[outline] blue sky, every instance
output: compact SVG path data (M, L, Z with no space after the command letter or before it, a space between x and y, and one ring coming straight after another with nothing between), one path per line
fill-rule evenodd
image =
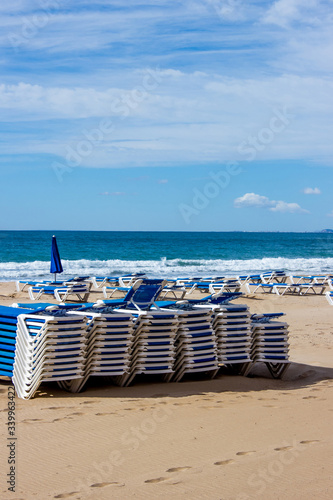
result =
M0 94L0 166L1 172L0 229L54 229L222 231L233 230L314 231L333 226L332 177L333 57L333 0L286 0L246 2L242 0L121 1L17 0L0 6L0 65L1 69Z

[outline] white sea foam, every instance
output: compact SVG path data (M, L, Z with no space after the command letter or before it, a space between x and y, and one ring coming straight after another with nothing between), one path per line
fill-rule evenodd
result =
M64 278L78 275L101 276L112 275L116 276L136 272L144 272L151 277L175 277L224 275L228 276L261 272L266 270L279 269L284 270L288 273L299 273L308 274L333 272L333 258L303 258L289 259L284 257L241 260L209 260L201 259L195 260L173 259L169 260L164 257L159 260L139 260L135 261L121 260L62 260L64 271L60 278ZM19 279L50 279L50 263L42 261L20 263L14 262L0 263L0 280L5 281Z

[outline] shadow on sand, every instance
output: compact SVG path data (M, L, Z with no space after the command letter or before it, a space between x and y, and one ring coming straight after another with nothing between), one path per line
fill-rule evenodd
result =
M292 391L312 386L321 381L333 379L333 368L296 363L292 363L282 379L272 379L265 365L261 363L254 366L251 371L249 376L244 377L231 374L223 368L215 379L203 378L203 374L188 376L178 383L165 383L157 376L139 376L135 379L134 384L128 387L120 387L113 384L111 378L103 377L93 377L89 379L82 393L69 393L59 388L56 383L43 383L36 392L34 398L50 398L54 399L73 398L158 398L169 397L176 398L210 393L221 394L225 392L258 392L267 390L286 391ZM11 380L0 380L1 384L0 393L7 392L6 386L11 385Z

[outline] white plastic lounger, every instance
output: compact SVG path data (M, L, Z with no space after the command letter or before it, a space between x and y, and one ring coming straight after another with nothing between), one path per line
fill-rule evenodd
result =
M267 284L268 283L246 283L245 286L246 289L248 294L255 293L258 291L260 291L264 293L276 293L275 288L274 290L275 284L271 283ZM254 287L252 291L250 286Z
M110 298L116 293L120 293L121 294L125 297L127 293L131 290L133 291L137 289L142 283L144 279L136 279L132 286L127 287L123 286L118 286L114 287L104 286L103 289L103 295L105 299Z
M327 287L323 284L309 283L304 283L302 284L278 284L274 285L274 292L279 295L283 295L287 293L290 294L306 295L312 293L322 295Z
M175 284L173 285L169 285L167 284L163 289L161 293L161 300L162 300L167 297L167 295L171 294L171 296L177 300L182 300L186 294L186 289L184 285L179 285Z
M100 276L93 277L90 279L93 285L96 289L101 288L104 286L113 286L130 287L138 278L142 279L146 277L145 273L134 273L136 274L131 274L118 277L110 276L104 276L100 277Z
M63 286L33 286L29 287L28 291L30 299L34 301L38 300L42 295L50 295L54 296L57 301L66 301L69 296L76 296L80 301L84 302L88 299L90 291L91 283L73 283Z
M231 280L227 280L224 282L220 284L218 283L214 283L209 285L209 292L212 294L217 294L217 296L223 293L227 292L229 293L240 292L241 288L241 285L239 281L235 279Z
M326 275L312 275L310 276L290 276L291 283L296 284L308 284L312 283L319 284L324 284L328 282L327 277Z
M269 272L263 273L260 275L262 283L267 283L265 284L272 283L285 283L288 277L288 275L283 271L271 271Z

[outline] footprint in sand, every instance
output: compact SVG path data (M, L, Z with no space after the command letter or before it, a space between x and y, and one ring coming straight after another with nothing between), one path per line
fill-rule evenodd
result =
M43 410L57 410L66 409L70 409L70 407L64 407L60 406L58 407L45 407L40 409Z
M97 488L102 488L108 486L114 485L115 486L122 486L126 485L124 483L112 482L104 482L100 483L95 483L91 485L90 486L90 487Z
M167 479L168 478L162 477L158 477L160 478L149 479L151 480L146 480L145 483L158 483L163 481Z
M73 491L75 492L65 493L64 493L54 496L54 498L58 499L69 498L69 497L79 493L80 492L78 492Z
M115 414L112 412L110 413L97 413L94 415L99 416L103 416Z
M306 397L301 398L303 399L317 399L317 397L315 396L308 396Z
M301 443L299 444L311 444L316 443L321 441L317 440L304 440L299 442Z
M239 456L243 456L252 454L256 452L257 451L245 451L241 452L237 452L236 455Z
M273 450L278 451L287 451L293 448L293 446L285 446L283 447L276 448Z
M214 465L218 465L218 466L222 465L226 465L229 464L234 463L234 460L233 459L229 459L227 460L219 461L214 463Z
M92 404L95 402L93 401L82 401L84 402L80 402L80 404Z
M80 416L84 415L87 413L79 412L75 412L68 415Z
M21 422L22 423L29 423L38 421L42 421L42 419L26 419Z
M182 467L177 467L171 468L166 471L168 473L180 472L186 470L191 469L191 467L189 466L186 466Z

